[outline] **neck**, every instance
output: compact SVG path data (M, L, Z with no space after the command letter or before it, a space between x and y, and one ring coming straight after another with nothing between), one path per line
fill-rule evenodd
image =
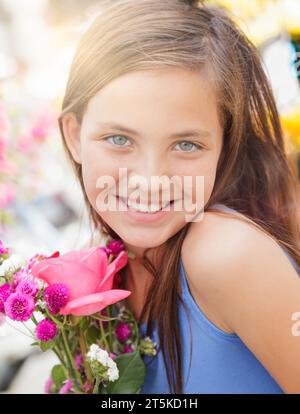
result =
M127 270L128 268L128 278L134 281L137 281L153 275L144 267L143 260L143 255L146 249L147 248L142 248L130 245L130 244L123 242L126 250L132 252L136 258L132 259L128 258ZM156 269L161 264L161 260L165 251L165 244L148 249L147 256L153 264Z
M126 305L131 309L137 319L139 319L149 288L153 279L153 274L148 271L143 264L142 259L142 255L145 250L146 249L136 248L125 243L125 249L135 254L135 259L129 259L125 271L125 278L124 289L128 290L132 292L129 297L125 301ZM158 246L148 251L147 255L156 268L158 267L160 258L163 250L162 246Z

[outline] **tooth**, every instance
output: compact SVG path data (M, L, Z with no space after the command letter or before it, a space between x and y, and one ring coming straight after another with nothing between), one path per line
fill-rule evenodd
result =
M147 206L141 205L136 207L141 211L145 212L149 211Z
M154 205L155 206L150 206L150 210L153 212L154 212L159 210L159 207Z

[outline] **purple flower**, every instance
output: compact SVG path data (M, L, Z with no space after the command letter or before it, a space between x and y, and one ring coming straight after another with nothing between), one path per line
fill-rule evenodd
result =
M85 383L82 388L84 389L82 390L86 393L90 393L88 392L92 390L92 386L90 384L86 383Z
M67 379L64 383L64 385L60 388L59 393L60 394L66 394L71 390L72 386L72 381L71 379Z
M81 354L80 354L78 355L74 358L74 360L75 364L78 370L79 370L83 362L83 358Z
M120 342L124 342L130 338L132 333L130 328L129 325L123 322L119 322L115 330L115 332L117 337Z
M4 306L5 312L8 317L13 320L20 321L24 321L28 320L31 316L34 310L35 305L33 297L17 292L10 294L10 295L5 302Z
M54 338L57 332L57 328L54 322L52 321L47 318L45 318L37 324L36 329L36 335L38 339L44 342L46 342Z
M3 243L0 239L0 255L4 254L8 254L9 252L9 248L5 248Z
M43 296L48 306L49 311L51 314L55 314L59 312L61 308L65 306L67 303L69 299L70 295L68 287L63 284L59 283L54 283L46 288Z
M119 253L125 249L125 247L122 241L123 240L113 240L115 239L111 240L105 248L108 258L111 253L113 256L117 256Z
M4 284L0 286L0 312L4 313L4 305L6 301L11 294L12 293L10 287L11 286L7 283L4 283Z
M133 352L134 350L132 346L130 345L125 345L123 349L122 354L129 353Z
M23 280L27 279L29 276L28 271L25 269L20 269L19 271L14 274L12 282L12 289L15 290L19 283Z
M44 392L47 394L51 394L52 392L52 390L51 389L54 384L53 380L51 376L50 375L46 382L44 386Z
M31 278L28 277L28 278L21 280L18 284L16 288L16 292L24 293L25 294L34 297L36 296L39 290L39 287L36 281L35 281Z
M114 359L118 358L116 357L118 356L113 353L109 353L109 357L114 360Z

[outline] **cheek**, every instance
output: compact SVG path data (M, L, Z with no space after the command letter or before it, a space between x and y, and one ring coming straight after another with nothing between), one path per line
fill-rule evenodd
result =
M97 181L105 176L111 177L115 183L117 182L118 172L118 167L103 151L99 151L95 145L90 145L82 149L81 159L82 161L82 174L85 190L89 200L95 209L96 205L96 199L99 194L108 190L108 186L97 188Z
M196 161L185 164L181 170L177 169L177 175L180 175L182 177L192 177L191 179L193 191L193 199L195 203L197 193L196 189L197 183L197 176L201 177L198 182L200 186L204 185L204 202L206 203L210 197L215 182L217 163L218 160L214 153L208 153L200 159ZM199 188L202 189L202 187Z

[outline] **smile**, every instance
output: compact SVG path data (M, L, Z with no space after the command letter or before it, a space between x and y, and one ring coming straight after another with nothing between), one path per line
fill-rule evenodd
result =
M172 204L173 204L174 200L169 201L164 203L164 205L160 206L156 204L147 205L139 203L137 203L134 201L127 199L126 198L117 196L117 197L121 202L127 206L129 210L138 212L143 213L154 214L160 211L165 211L166 208Z

